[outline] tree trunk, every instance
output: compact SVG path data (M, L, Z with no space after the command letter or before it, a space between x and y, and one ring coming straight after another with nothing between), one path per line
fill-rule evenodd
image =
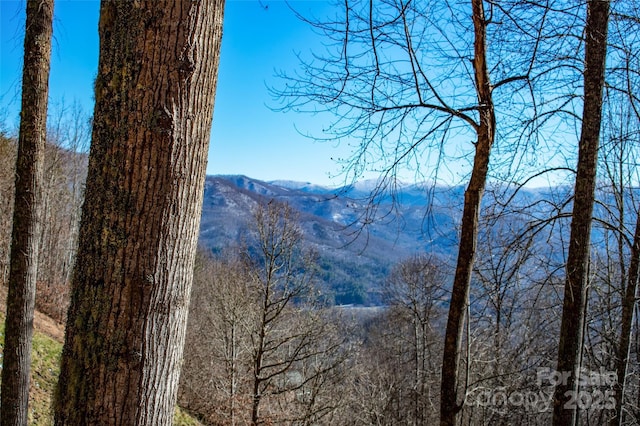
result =
M267 321L266 317L268 310L269 296L267 287L267 294L263 301L263 308L258 339L254 354L253 367L253 377L252 400L251 423L252 426L256 426L259 424L260 416L260 406L262 395L261 391L263 366L265 339Z
M576 424L576 407L564 406L577 391L577 376L581 363L584 321L590 251L590 237L596 180L597 161L602 111L602 97L604 81L609 11L609 1L597 0L589 0L587 8L584 82L584 102L573 208L569 249L567 262L563 309L560 334L557 371L571 373L567 381L556 386L554 397L554 406L553 421L554 426Z
M30 370L38 252L41 224L40 212L46 135L46 125L54 0L27 0L22 87L22 101L18 151L16 165L15 200L14 208L6 323L4 349L2 364L1 425L27 425Z
M166 425L172 422L182 355L201 209L222 31L224 1L143 0L138 2L102 2L100 12L100 56L95 88L96 102L86 192L79 235L79 244L72 282L72 291L55 405L55 424L148 425Z
M616 357L617 382L614 387L616 407L615 417L610 422L610 426L617 426L622 424L623 416L624 395L626 384L626 379L630 348L632 328L636 303L637 284L640 277L640 210L637 215L629 270L628 275L628 280L622 305L621 332Z
M476 127L477 139L474 161L471 177L465 193L459 249L446 330L442 368L440 420L442 426L454 426L458 415L463 405L457 401L461 346L472 271L476 248L480 207L484 191L489 164L490 152L495 138L495 116L488 70L486 60L486 25L483 0L472 0L472 13L474 28L474 57L473 61L479 107L479 122Z

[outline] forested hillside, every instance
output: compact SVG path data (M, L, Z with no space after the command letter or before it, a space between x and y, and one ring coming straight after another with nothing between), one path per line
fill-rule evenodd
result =
M383 286L388 275L394 265L416 254L430 253L438 257L442 263L450 267L455 258L458 241L458 227L461 211L460 201L464 188L423 184L401 185L393 196L388 194L380 199L374 207L368 202L369 188L375 187L375 182L363 182L354 186L330 188L296 182L263 182L244 176L208 176L205 185L205 196L200 233L200 246L218 254L231 246L240 246L248 237L252 211L260 204L273 199L288 204L298 212L305 245L317 253L316 275L331 304L384 305ZM495 221L499 215L509 221L512 231L524 232L525 223L534 221L533 216L543 220L558 213L561 204L569 198L569 188L529 189L495 185L486 198L487 221ZM560 244L553 248L548 243L549 235L546 230L536 236L535 243L550 258L562 256ZM490 228L481 230L483 241L487 242L486 250L496 250L501 243L485 232L498 232ZM498 204L509 200L508 207Z
M367 214L365 194L342 188L329 189L316 186L305 188L293 182L282 184L262 182L243 176L208 176L205 186L205 196L199 244L215 252L221 252L225 247L240 245L247 237L247 229L251 221L251 213L257 206L272 199L287 203L299 213L299 220L304 236L304 245L317 252L316 273L332 303L339 304L379 305L384 303L381 295L382 285L393 264L424 249L437 252L446 257L450 256L455 246L455 222L456 208L444 205L435 207L439 212L438 216L429 219L440 222L438 228L425 226L424 214L421 206L425 201L419 188L407 188L406 194L416 197L415 201L399 206L401 210L389 215L381 213L366 227L362 226L363 215ZM384 202L380 207L380 212L396 208L389 202ZM458 189L450 189L452 195Z
M66 325L58 369L49 366L48 378L58 378L51 402L55 425L171 425L177 402L206 425L494 425L615 426L640 424L640 332L638 314L640 271L640 0L529 1L513 0L339 2L308 14L288 3L290 14L322 42L294 55L295 65L276 70L278 82L263 89L272 96L271 112L292 114L311 128L299 132L333 147L343 187L333 188L289 180L267 182L242 175L206 176L213 125L220 61L232 61L235 53L222 54L225 0L100 2L98 62L93 88L95 107L90 118L74 107L47 110L54 0L27 0L19 129L0 128L0 278L7 294L2 361L1 424L27 424L35 308ZM294 149L275 152L282 131L259 119L245 103L253 86L237 78L239 111L231 130L219 132L221 140L256 139L240 155L248 158L266 146L274 151L259 164L275 163ZM253 35L237 38L235 58L257 57ZM262 21L283 19L272 3L258 1ZM48 365L58 356L59 344L47 342ZM243 14L246 36L261 23ZM275 47L288 38L272 37Z
M292 182L263 182L242 176L211 176L207 178L188 338L179 403L213 425L250 422L253 332L260 311L254 271L266 265L256 248L256 209L275 201L291 207L291 219L299 229L295 246L312 257L296 256L298 265L292 264L292 278L298 279L302 270L309 272L304 290L293 297L280 318L278 339L285 339L295 324L295 336L306 336L323 347L303 347L310 352L291 363L266 386L258 415L275 419L295 411L299 417L326 424L352 424L354 413L360 413L356 424L370 424L384 417L391 425L417 418L427 421L438 417L428 403L439 379L438 369L456 245L460 187L407 186L381 202L379 212L394 211L362 228L366 192L353 187L332 189ZM543 369L552 367L561 307L560 300L571 193L568 187L535 189L493 185L484 202L484 218L470 299L469 367L471 384L467 417L480 421L495 398L499 408L490 417L546 423L552 388L537 374L552 374ZM619 322L619 295L614 281L621 278L613 257L617 234L608 224L617 218L623 227L633 226L635 190L624 196L621 213L605 207L616 205L616 189L604 181L598 192L597 224L594 228L592 307L589 320L591 343L587 349L589 371L609 371L611 359L603 356ZM38 289L38 307L59 319L63 318L67 286L45 278L62 275L65 264L44 259ZM85 159L52 145L49 149L60 173L49 188L54 199L71 199L74 179L82 179ZM50 220L44 230L55 253L62 253L72 237L78 218L67 213L79 207L80 197L74 203L51 203ZM503 402L511 395L531 397L526 404ZM305 383L305 371L323 372ZM598 419L609 411L595 410L589 416ZM609 384L594 389L608 396ZM423 213L427 203L433 203L430 216ZM312 400L293 396L310 392ZM4 139L9 153L14 142ZM341 304L374 305L337 307ZM315 358L323 364L306 364Z

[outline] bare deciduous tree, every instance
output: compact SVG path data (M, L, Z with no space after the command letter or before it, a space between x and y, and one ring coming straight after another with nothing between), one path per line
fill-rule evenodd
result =
M252 406L251 423L255 425L268 422L283 415L272 408L280 396L296 395L295 400L301 402L302 410L296 414L295 405L291 400L283 420L312 423L325 415L326 406L317 406L319 385L344 360L338 356L342 342L332 337L331 324L322 316L322 311L312 308L316 298L313 280L313 255L302 247L302 233L295 212L289 205L271 201L265 205L259 205L254 212L255 256L248 256L256 263L251 269L253 277L252 281L257 303L256 322L251 331L252 357Z
M605 63L607 48L607 38L609 15L609 0L589 0L587 8L587 19L585 31L584 105L583 109L578 161L574 192L573 209L566 273L562 321L561 323L557 371L570 373L569 379L555 388L553 425L573 425L576 417L576 406L568 406L567 402L578 393L577 378L582 356L584 318L587 300L587 296L591 227L596 184L596 175L602 111L602 98L605 79Z
M331 424L342 404L342 396L337 391L344 376L344 363L350 354L345 345L347 336L339 316L334 309L321 305L313 282L314 259L303 246L302 233L294 211L290 206L272 201L255 209L253 223L247 225L253 231L247 238L247 246L233 253L229 248L222 259L200 257L188 332L189 351L186 355L186 373L182 381L181 402L214 424L266 424L273 422L308 425L317 424Z
M625 405L625 394L629 389L630 380L628 373L633 370L629 365L633 334L634 313L637 308L637 289L640 272L640 214L637 197L633 188L637 185L637 137L640 125L640 99L637 95L640 82L638 68L640 59L637 54L640 39L638 35L640 4L636 1L615 4L611 18L610 45L614 66L610 66L608 80L613 80L617 83L614 88L609 82L605 98L609 115L605 121L609 143L604 147L602 156L607 179L613 189L615 204L608 211L617 212L612 228L616 234L618 262L620 266L619 287L621 295L620 332L617 338L614 367L617 372L617 382L615 388L616 414L610 421L611 426L623 425L629 411ZM627 216L635 210L635 222L627 223ZM626 207L627 201L631 201L631 208ZM624 253L628 253L628 260L626 263Z
M550 59L576 40L571 37L557 37L556 22L550 17L563 9L544 2L489 2L485 1L421 3L389 0L377 3L343 2L339 19L311 23L332 42L326 55L317 54L303 65L303 73L288 77L287 86L278 94L286 96L288 108L318 112L337 112L338 118L327 129L338 139L356 140L353 155L346 160L345 172L354 179L371 170L379 174L379 183L370 196L370 208L361 219L362 226L387 214L378 210L380 199L389 192L394 196L398 179L406 167L417 169L416 176L423 177L420 167L433 171L430 176L436 180L451 166L446 162L461 145L457 141L472 140L472 147L463 153L470 164L461 222L456 272L453 282L442 369L441 398L441 424L453 425L464 403L460 367L461 346L476 247L481 204L489 171L490 156L498 133L503 144L526 145L549 120L553 114L572 104L572 96L565 97L572 69ZM544 85L557 97L545 102L534 99ZM551 78L559 74L566 78L561 85ZM506 160L507 168L518 160Z
M440 379L439 374L438 362L442 358L441 335L439 331L444 323L445 314L441 304L448 298L449 278L444 263L436 258L420 255L407 259L396 266L390 275L385 290L388 302L392 307L398 317L397 322L405 323L398 335L391 331L392 338L406 342L408 349L403 351L405 356L409 356L403 373L408 376L405 400L407 421L411 424L427 424L437 420L436 406L439 396L433 389L434 384Z
M181 388L179 400L183 407L202 416L208 423L230 425L248 424L251 411L250 385L251 365L251 356L250 331L255 322L257 311L256 298L249 285L251 278L244 262L230 254L222 259L216 259L201 250L197 259L187 332L185 360L180 384Z

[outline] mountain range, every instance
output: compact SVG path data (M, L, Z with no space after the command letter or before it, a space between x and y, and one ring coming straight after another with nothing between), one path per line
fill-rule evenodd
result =
M374 183L366 182L353 187L329 188L307 183L284 181L265 182L244 176L208 176L206 180L200 232L200 245L214 252L238 245L246 235L255 207L272 199L287 203L297 211L304 236L304 243L318 253L318 277L324 290L336 304L377 304L381 302L380 292L386 276L394 264L418 252L435 251L443 255L450 255L455 247L456 233L455 224L459 215L459 208L444 205L462 193L460 188L452 188L446 197L439 194L437 208L426 209L427 197L425 189L417 185L403 187L401 192L376 200L377 205L370 204L368 198Z
M395 264L417 253L432 253L444 259L455 260L459 222L465 189L460 186L449 187L432 185L403 185L376 193L377 182L369 181L339 188L329 188L308 183L288 181L265 182L244 176L208 176L206 180L200 232L200 245L214 252L220 252L227 247L237 246L247 234L253 211L257 204L275 200L287 203L297 211L304 236L304 244L318 252L318 276L323 290L334 304L378 305L383 302L381 291L386 277ZM550 196L535 190L518 191L520 202L534 200ZM487 204L497 197L488 190Z

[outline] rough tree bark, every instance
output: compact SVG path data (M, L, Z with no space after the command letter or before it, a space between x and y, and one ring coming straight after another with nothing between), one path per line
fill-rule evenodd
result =
M486 58L486 23L483 0L472 0L472 14L474 29L474 54L473 61L479 109L479 119L476 126L477 138L472 173L465 194L459 248L446 329L442 367L441 388L440 422L442 426L452 426L457 424L456 418L462 407L457 398L460 374L459 369L462 337L464 331L465 315L476 248L480 207L485 187L491 149L495 138L495 115L490 81Z
M626 386L626 380L633 322L636 303L637 286L640 275L640 210L637 215L632 248L631 249L629 270L627 280L627 284L622 302L622 308L621 329L617 349L615 365L617 373L617 382L614 387L616 407L615 415L610 422L610 426L617 426L622 424L624 416L623 413L624 394Z
M138 2L102 2L100 12L100 56L95 88L96 102L85 199L80 227L78 252L72 282L72 291L55 405L55 424L148 425L171 424L177 391L198 232L221 41L224 1L143 0Z
M581 363L581 356L583 344L583 331L585 308L587 297L587 285L590 251L590 238L595 192L597 164L602 112L602 98L604 82L609 12L609 0L589 0L587 8L584 83L584 102L575 187L570 239L566 273L562 319L561 323L557 371L571 373L566 383L561 383L555 388L553 422L554 426L575 424L577 414L576 407L565 406L571 397L577 390L577 376Z
M8 295L4 350L2 363L1 416L1 425L27 425L29 385L38 252L41 224L40 210L43 175L51 46L54 0L27 0L22 85L22 100L18 150L16 165L15 200L14 208Z

